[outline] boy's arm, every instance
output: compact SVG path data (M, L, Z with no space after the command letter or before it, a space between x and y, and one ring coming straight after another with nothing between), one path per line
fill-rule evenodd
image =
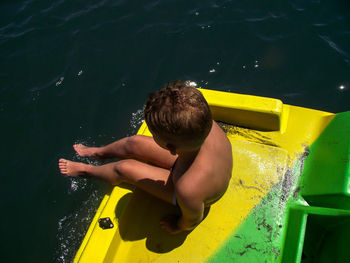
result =
M202 221L204 212L204 204L202 200L197 196L196 196L191 192L181 191L181 193L177 193L176 198L177 196L177 202L182 212L182 217L171 215L166 217L161 220L161 227L165 230L171 234L176 234L184 231L193 229Z
M202 221L204 212L204 203L200 200L193 199L190 197L186 197L184 198L178 198L178 203L182 212L182 216L180 218L178 222L178 226L179 230L183 231L184 230L191 230L193 229Z

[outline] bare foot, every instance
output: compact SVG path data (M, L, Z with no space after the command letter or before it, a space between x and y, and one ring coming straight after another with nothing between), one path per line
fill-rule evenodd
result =
M82 176L86 175L86 169L89 165L83 163L70 161L65 159L60 159L59 162L59 168L61 173L65 175L71 176L73 177Z
M90 147L80 144L76 144L74 145L73 146L74 150L78 153L77 154L83 157L89 157L100 158L100 156L98 154L98 147Z

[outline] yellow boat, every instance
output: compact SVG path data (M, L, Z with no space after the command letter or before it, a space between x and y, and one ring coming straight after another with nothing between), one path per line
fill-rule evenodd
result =
M232 145L234 167L229 187L222 199L213 205L200 225L190 232L172 236L162 231L159 226L159 220L165 215L174 212L176 208L138 189L124 185L116 187L104 197L73 261L81 263L90 262L118 263L129 262L261 262L303 262L304 258L314 259L321 253L309 244L321 230L314 231L316 218L324 216L333 219L333 226L341 216L343 221L350 219L349 207L344 206L338 197L348 198L345 188L341 184L330 191L320 189L327 188L327 178L317 189L309 184L316 180L312 167L317 165L317 157L306 158L310 150L317 141L328 127L332 130L335 122L337 127L347 126L345 133L349 131L350 113L336 114L283 104L280 100L269 98L200 89L209 104L214 118L225 131ZM144 122L137 134L152 136ZM323 192L335 198L333 202L329 202L329 198L322 198ZM338 178L347 177L347 173L339 172ZM305 159L309 162L308 169L303 169ZM340 255L337 262L343 262Z

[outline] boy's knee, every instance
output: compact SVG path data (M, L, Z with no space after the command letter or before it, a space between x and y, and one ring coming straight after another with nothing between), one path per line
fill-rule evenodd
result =
M125 151L127 155L132 156L136 155L139 148L140 144L142 140L139 135L134 135L127 138L127 142L125 146Z
M133 166L133 160L127 159L129 160L123 160L119 161L114 165L114 169L116 173L120 176L123 181L128 181L128 174L130 174L132 170Z

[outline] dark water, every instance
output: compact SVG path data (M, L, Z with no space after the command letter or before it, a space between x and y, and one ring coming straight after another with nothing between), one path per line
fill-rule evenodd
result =
M141 110L146 95L168 81L176 79L191 79L204 88L279 98L286 103L334 112L350 110L350 4L345 0L187 1L154 0L150 1L45 1L41 0L13 1L0 1L0 77L1 201L1 244L2 262L71 262L100 200L109 187L103 183L84 179L74 180L60 176L56 164L60 157L77 159L70 145L79 142L94 145L100 145L135 132L142 117Z

